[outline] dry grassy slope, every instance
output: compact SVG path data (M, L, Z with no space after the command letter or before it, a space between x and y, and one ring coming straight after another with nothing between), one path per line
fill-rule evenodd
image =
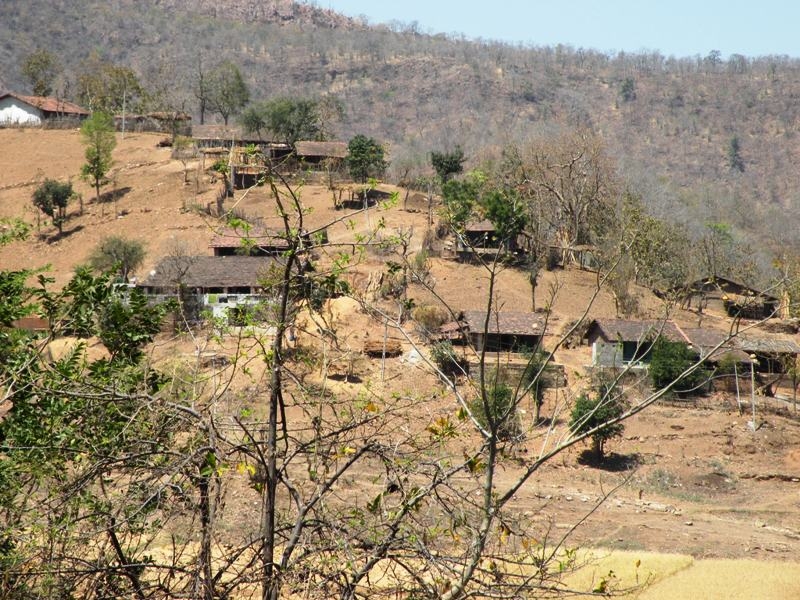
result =
M622 489L575 532L571 544L689 553L698 556L788 559L800 552L797 493L800 476L800 425L759 398L761 429L753 435L731 401L712 396L699 407L656 406L628 422L624 438L611 444L611 451L640 457L641 465ZM111 233L145 240L148 250L146 271L178 239L204 253L214 222L182 207L196 201L193 184L184 186L180 163L169 159L169 151L155 147L159 136L128 134L115 151L118 189L129 188L116 207L126 215L115 218L113 204L87 203L84 216L72 215L63 238L55 240L53 227L43 224L39 235L0 250L0 268L37 267L50 262L57 282L64 283L74 265L84 261L98 240ZM29 199L37 177L73 177L83 160L80 138L76 131L0 130L0 148L13 148L13 153L0 153L0 216L22 216L33 222ZM590 504L623 478L623 474L580 466L576 463L579 447L544 467L515 502L519 510L557 531L581 518ZM413 367L399 358L388 360L384 374L380 360L359 362L359 375L387 398L397 389L421 399L412 420L418 427L456 410L447 396L436 393L436 380L421 367ZM554 302L554 326L560 327L577 317L593 287L594 275L576 270L544 274L537 303L545 303L549 288L561 286ZM458 308L478 308L487 283L480 268L439 260L431 268L437 290ZM331 307L345 346L358 351L366 338L381 336L382 327L360 311L356 302L340 300ZM383 217L389 229L413 226L417 236L424 230L424 213L407 213L397 207L355 217L350 228L340 225L331 232L332 242L343 242ZM225 353L234 351L201 338L158 341L153 354L162 361L192 360L194 350ZM525 309L529 304L529 288L523 275L509 270L500 275L498 302L507 309ZM322 222L336 215L328 191L309 185L301 190L304 201L313 209L307 218ZM269 217L271 203L262 189L235 199L240 210ZM581 382L577 372L588 360L587 348L559 353L573 382ZM549 393L543 414L555 416L556 436L562 431L566 416L553 414L564 393ZM381 269L386 257L370 253L362 267L361 283ZM613 304L607 294L601 294L592 310L592 316L613 316ZM651 296L640 290L643 312L655 316L659 307ZM359 393L361 386L343 382L330 382L342 396ZM517 462L509 459L499 477L501 485L517 473ZM534 429L525 449L534 456L542 439ZM91 192L76 179L75 184L88 200ZM411 291L419 303L427 301L425 295L417 289ZM253 382L236 380L243 390Z
M30 223L42 222L28 241L17 243L0 250L0 264L4 268L36 268L51 264L51 273L59 285L68 280L74 266L85 262L95 245L105 236L118 235L144 242L148 253L148 266L175 239L186 239L190 244L199 241L209 228L199 215L181 210L183 202L193 200L193 194L181 184L181 163L170 160L170 150L155 147L160 136L141 134L127 134L124 139L118 134L118 144L114 152L113 177L116 183L103 189L104 194L115 187L120 195L118 202L95 203L93 190L78 177L83 159L83 148L79 131L43 131L23 129L7 129L0 131L3 147L14 151L0 154L0 168L4 172L0 189L0 213L4 216L20 216ZM72 180L75 188L84 197L84 214L80 217L77 203L69 207L69 220L64 229L64 236L60 238L45 217L35 211L30 199L37 182L46 177Z
M460 142L466 148L470 167L508 142L539 136L560 127L587 126L601 133L627 181L640 191L657 215L689 223L697 231L708 221L726 221L751 234L758 247L781 252L798 241L792 218L800 213L800 186L791 174L798 152L794 137L800 115L797 101L800 79L797 59L774 57L712 65L696 58L673 59L655 53L614 56L569 48L523 48L419 34L408 28L367 27L325 10L284 0L256 3L240 0L217 4L204 0L104 0L9 0L0 4L0 63L7 66L0 78L15 89L26 86L18 66L43 38L62 59L73 80L91 49L99 49L104 58L133 67L151 90L164 91L175 106L191 110L197 105L192 92L199 57L208 68L224 56L242 67L254 100L276 95L335 95L346 107L346 118L334 126L334 134L346 138L363 132L391 143L394 168L402 174L405 164L425 164L427 152ZM732 172L725 155L733 136L739 137L745 173ZM626 78L635 80L636 99L623 103L619 89Z
M95 203L93 190L76 176L83 161L83 148L78 131L47 131L31 129L0 129L0 146L14 150L0 156L0 216L18 216L33 224L41 222L30 239L0 250L0 265L4 268L36 268L49 264L58 283L66 282L75 266L85 262L96 244L107 235L119 235L143 241L147 251L146 263L137 275L142 276L178 242L186 244L194 253L209 254L208 243L219 223L191 207L203 207L213 200L213 186L207 175L200 175L199 193L194 180L197 170L191 166L190 184L183 184L182 163L170 159L170 150L155 146L162 136L142 134L117 135L113 172L119 196L117 202ZM334 210L331 194L324 186L304 185L298 191L306 209L305 225L311 229L339 220L329 231L330 241L350 251L356 234L366 235L382 219L385 225L380 235L392 235L403 229L415 232L412 252L417 251L427 222L423 212L404 212L399 204L387 210L377 209L342 220L343 212ZM458 309L479 309L487 292L487 279L478 267L446 261L433 261L432 269L437 291ZM594 274L568 271L543 274L537 292L537 305L544 306L553 290L558 290L553 305L557 320L576 318L597 284ZM84 198L84 213L81 217L77 203L69 206L69 219L62 237L31 204L31 196L38 182L47 177L71 181ZM278 227L274 201L266 188L258 188L227 201L226 207ZM530 306L530 290L524 273L510 269L501 273L497 296L501 307L519 310ZM359 281L382 270L385 257L370 251L358 267L363 275ZM601 293L590 315L612 316L614 309L611 297ZM650 294L640 291L643 311L656 314L658 305ZM419 302L429 301L422 290L414 290ZM112 185L102 191L111 192Z

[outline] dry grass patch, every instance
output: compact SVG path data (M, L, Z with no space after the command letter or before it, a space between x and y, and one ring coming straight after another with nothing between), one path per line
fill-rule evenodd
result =
M602 589L604 580L607 591L627 589L633 589L632 593L624 597L633 598L645 598L641 594L660 582L671 579L677 574L693 565L693 558L686 555L675 555L644 552L593 549L584 551L579 563L586 565L564 578L565 584L572 589L593 591ZM573 596L577 598L597 597L595 594Z
M638 597L642 600L695 600L699 598L706 600L734 600L738 599L783 600L790 598L800 598L800 563L790 562L769 562L750 560L735 560L710 559L695 561L692 566L656 583Z
M603 580L608 582L609 590L635 588L625 598L644 600L732 600L738 599L783 600L790 598L800 598L800 562L769 562L750 560L711 559L697 560L687 555L624 551L610 551L605 555L602 550L587 551L582 561L587 565L565 579L565 583L572 589L585 590L596 590ZM589 595L579 595L575 598L597 597Z

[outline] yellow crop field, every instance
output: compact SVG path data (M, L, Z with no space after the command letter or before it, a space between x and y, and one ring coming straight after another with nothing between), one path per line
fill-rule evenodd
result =
M800 562L791 562L720 559L696 559L686 555L658 554L643 552L592 550L585 558L589 565L571 575L566 581L571 588L585 590L619 589L635 588L623 598L643 600L785 600L800 597Z

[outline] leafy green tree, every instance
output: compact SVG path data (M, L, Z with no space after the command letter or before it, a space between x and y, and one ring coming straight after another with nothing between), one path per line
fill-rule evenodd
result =
M727 151L727 156L729 168L734 171L744 172L745 168L744 161L741 156L741 145L738 136L733 136L729 143Z
M468 362L463 358L457 355L452 343L448 340L443 340L432 344L430 349L431 355L431 359L442 372L449 377L454 377L468 373Z
M66 220L66 211L69 201L74 195L72 184L68 182L61 182L51 179L46 179L35 191L33 195L33 204L41 211L52 219L53 223L59 230L59 234L63 233L63 225Z
M111 236L102 240L97 246L90 257L90 264L94 269L102 272L116 270L121 280L127 283L131 273L141 266L145 256L144 244L137 240L131 240L117 236Z
M165 481L191 487L191 481L178 465L186 462L192 470L196 462L183 444L176 444L174 436L187 425L185 421L168 417L158 397L163 379L137 360L141 348L153 337L145 331L157 330L155 309L133 296L124 302L109 293L105 325L98 319L96 331L109 349L112 358L90 359L81 342L58 357L41 352L41 341L31 336L17 338L13 347L9 348L10 331L0 329L6 360L0 360L0 377L10 408L0 423L0 556L0 595L9 598L57 597L94 597L150 597L154 591L141 575L152 562L144 554L148 536L162 527L160 519L169 519L171 500L163 493ZM69 298L40 289L57 314L69 313ZM89 570L85 568L86 548L105 540L114 551L97 553ZM111 278L83 278L69 283L76 289L85 284L113 289ZM168 464L175 451L184 455L177 464ZM181 504L191 499L181 491ZM119 338L114 340L107 335L112 330ZM126 311L131 318L120 318ZM87 291L80 296L95 295Z
M463 170L463 164L466 160L463 149L458 145L453 150L440 152L436 151L432 151L430 157L430 161L440 180L444 184L455 175L460 174Z
M370 177L381 177L388 165L385 156L384 148L375 139L359 134L352 138L348 144L348 154L346 161L351 177L356 181L365 184Z
M52 94L54 81L62 71L61 63L53 53L45 49L38 49L26 57L22 64L21 72L31 86L33 94L37 96L49 96Z
M681 228L651 216L646 211L640 197L628 192L624 195L620 226L620 251L634 262L634 281L655 289L665 291L683 284L688 276L688 260L686 249L691 246L688 236Z
M247 133L255 134L262 138L268 129L267 120L263 103L250 105L242 111L238 119L240 124Z
M525 209L518 195L514 190L504 189L492 189L486 193L479 199L484 215L494 226L496 235L503 240L514 240L523 230L527 223L527 217Z
M142 357L144 347L151 342L160 329L167 306L163 304L155 306L149 303L144 293L138 288L126 289L124 297L118 290L109 295L109 300L105 306L100 307L98 318L98 334L101 341L110 353L112 361L117 360L136 364Z
M474 399L470 405L470 409L478 424L486 430L492 432L500 441L517 441L523 433L515 400L516 398L513 388L506 383L498 380L497 375L490 377L491 381L487 381L485 388L485 394Z
M457 232L463 232L465 225L474 215L478 198L484 184L482 176L476 173L472 173L463 180L451 180L445 183L442 188L443 210L443 217L450 228Z
M627 76L623 81L620 87L620 96L624 102L630 102L636 99L636 95L635 82L633 78Z
M238 67L230 61L224 61L208 74L206 86L206 104L213 111L219 113L226 126L230 117L243 109L249 101L250 95L248 88Z
M534 411L532 418L534 423L538 423L540 419L541 408L543 403L543 393L545 388L542 376L549 358L548 354L539 348L537 348L526 354L527 362L520 381L521 391L529 393L533 401Z
M0 306L0 327L10 327L14 320L30 315L34 310L34 306L28 302L34 297L34 290L28 287L27 280L32 276L33 272L28 270L16 271L5 271L0 271L0 297L4 298Z
M100 203L100 188L108 183L106 176L112 166L112 152L116 145L115 129L112 117L106 113L96 112L83 122L81 129L81 134L86 148L85 153L86 163L82 166L81 173L82 178L90 183L96 189L96 201Z
M442 189L445 221L457 231L462 231L467 222L472 219L488 219L492 224L497 238L505 242L513 240L523 231L528 221L526 207L515 190L492 185L481 172L472 172L464 180L451 180L445 183Z
M43 285L37 296L42 307L38 310L48 317L54 334L86 338L98 336L114 359L121 358L131 363L139 360L142 348L158 333L166 309L171 307L164 304L152 306L148 304L147 298L139 288L119 287L117 273L109 271L96 275L86 266L77 268L71 280L58 292L52 292Z
M314 99L276 98L271 100L248 107L241 116L240 121L243 127L248 131L261 135L263 131L268 131L281 141L294 148L297 141L321 139L321 124L318 104Z
M83 64L80 73L77 78L77 93L79 101L93 112L104 112L112 115L120 113L124 110L138 110L146 95L145 91L137 75L131 68L106 61L101 58L94 52Z
M686 375L683 374L698 361L697 354L684 343L677 341L672 341L659 337L652 346L649 372L653 385L657 389L663 389L669 387L677 393L701 393L703 384L707 379L706 370L698 368Z
M592 398L586 393L580 395L576 400L571 413L570 428L575 434L583 434L591 431L592 446L591 450L597 460L602 460L605 455L605 443L610 439L620 436L624 430L624 426L621 422L611 423L614 419L621 417L625 411L625 405L622 399L618 395L620 391L602 384Z

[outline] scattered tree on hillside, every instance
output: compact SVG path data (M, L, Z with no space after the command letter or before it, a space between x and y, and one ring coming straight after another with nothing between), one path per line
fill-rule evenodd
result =
M145 94L138 77L131 68L106 61L101 58L94 52L84 61L77 79L77 93L79 101L92 112L102 112L114 115L140 109L139 105Z
M528 211L532 218L528 223L535 223L535 231L531 231L532 237L545 237L549 244L561 247L565 252L578 245L597 244L605 237L615 220L616 205L619 193L616 177L603 145L598 137L580 129L522 147L509 149L505 152L500 175L507 186L513 187L529 206Z
M675 225L671 225L647 214L640 197L627 191L623 198L623 204L618 227L618 251L629 256L632 261L634 270L633 277L634 282L664 292L682 285L687 281L691 266L691 257L687 250L693 246L685 230Z
M432 151L430 155L430 161L440 180L444 184L452 177L462 172L465 160L464 151L460 146L456 146L452 151Z
M334 136L333 123L340 122L346 117L346 107L344 103L334 95L330 94L326 94L317 99L317 112L319 119L319 135L320 139L330 139Z
M52 94L55 80L62 71L61 63L53 53L45 49L40 48L28 55L23 62L21 69L22 73L27 80L31 87L33 95L38 96L49 96Z
M624 102L630 102L636 99L636 95L635 82L633 78L627 76L623 81L620 87L620 96Z
M608 440L621 436L625 426L619 421L626 412L626 406L619 389L614 386L601 384L596 391L589 393L582 393L576 400L572 410L569 427L574 433L587 435L591 438L592 446L591 451L596 461L602 461L605 456L605 444Z
M717 70L718 66L722 63L722 55L721 51L713 48L703 60L705 64L709 67L709 70L713 72Z
M744 172L745 168L744 162L741 156L740 142L738 136L733 136L728 144L727 155L728 165L731 170L740 172Z
M178 159L183 164L183 182L188 184L189 180L188 176L189 174L187 166L190 160L196 156L197 150L194 139L188 136L178 135L173 139L172 146L172 151L173 157Z
M241 115L240 120L247 132L262 134L265 130L275 136L275 141L281 141L294 148L297 141L304 140L316 140L321 139L321 127L318 103L310 99L277 98L248 107Z
M209 73L203 84L204 89L205 105L215 112L219 113L226 126L230 117L240 112L248 103L250 96L248 88L238 67L230 61L224 61Z
M756 272L756 267L752 259L751 252L747 246L736 239L733 228L727 223L717 222L707 222L696 245L696 263L700 272L699 276L714 279L721 277L733 278L739 281L750 282Z
M385 159L385 155L384 148L375 140L360 134L352 138L348 144L348 154L346 161L350 174L354 181L365 184L370 177L380 177L384 172L388 165Z
M193 88L194 95L198 101L198 109L201 125L205 124L205 117L208 106L208 101L210 93L208 74L204 68L202 56L198 56L197 65L196 76Z
M107 175L112 165L112 152L116 144L114 124L112 117L106 113L96 112L83 122L81 129L82 140L86 147L85 154L86 161L81 170L81 176L95 188L96 194L96 202L100 203L100 188L108 183Z
M46 179L34 192L32 200L34 205L42 212L51 218L54 226L58 228L59 234L63 233L63 226L66 220L66 211L68 203L74 194L72 184L68 182L61 182L51 179Z
M135 272L144 260L145 254L144 245L139 241L116 236L111 236L102 240L96 247L90 257L90 264L96 270L103 272L115 270L123 282L128 283L131 273Z

